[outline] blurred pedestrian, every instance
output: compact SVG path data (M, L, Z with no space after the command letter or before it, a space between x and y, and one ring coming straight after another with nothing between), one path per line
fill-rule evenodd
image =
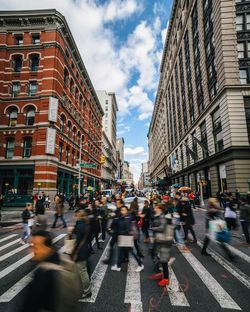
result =
M50 233L45 231L40 230L33 233L31 244L33 253L33 260L38 263L37 268L34 273L33 279L24 290L24 299L22 303L18 308L18 312L39 312L43 311L52 312L76 312L78 301L82 293L81 281L78 269L75 263L64 257L59 255L52 244L52 239Z
M75 199L73 194L71 191L70 196L68 201L69 205L69 210L74 210L75 204Z
M250 196L244 196L242 195L240 199L241 204L240 207L240 221L242 229L243 232L246 240L246 246L250 246L250 236L249 232L250 220Z
M55 229L58 218L60 218L63 224L63 227L66 228L67 226L66 222L63 215L64 203L64 198L63 194L59 194L57 193L55 197L55 207L56 211L54 217L54 221L52 227L53 229L54 227Z
M100 210L100 214L101 220L100 218L101 226L101 233L102 235L101 240L98 241L104 243L106 238L106 234L108 219L108 210L107 201L107 197L103 196L101 199Z
M142 222L142 231L144 235L144 243L149 243L150 241L149 235L149 231L148 231L150 226L151 214L151 209L150 209L148 200L145 200L144 202L144 206L141 214Z
M22 233L20 243L23 244L27 243L27 242L29 238L30 237L33 218L33 213L32 209L33 209L32 203L26 203L26 206L22 213L23 233L22 231Z

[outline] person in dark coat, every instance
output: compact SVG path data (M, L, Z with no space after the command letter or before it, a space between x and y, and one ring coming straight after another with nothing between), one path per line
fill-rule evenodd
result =
M149 203L146 199L144 202L144 206L142 212L141 217L143 221L142 222L142 231L145 237L144 242L145 243L149 243L150 239L149 238L149 232L148 232L150 224L151 216L151 210L149 206Z
M76 245L73 251L72 258L76 263L79 269L79 272L82 280L83 288L83 298L87 298L91 297L91 288L89 272L88 259L90 255L88 244L88 239L90 231L90 227L88 218L86 212L80 209L75 212L76 221L75 226L72 232L76 237Z
M193 237L193 239L192 243L196 243L197 241L195 233L193 229L193 225L195 224L195 221L191 205L188 198L186 197L182 197L179 204L182 205L182 220L181 220L184 224L183 223L184 235L184 241L187 241L188 239L188 232L190 231Z
M240 221L242 229L243 232L246 240L246 246L250 246L250 236L249 232L250 218L250 194L247 196L241 196L240 201L241 202L240 209Z

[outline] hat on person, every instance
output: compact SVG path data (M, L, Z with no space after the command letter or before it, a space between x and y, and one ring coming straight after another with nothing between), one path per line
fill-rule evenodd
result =
M169 196L167 195L163 195L162 198L164 200L168 200L169 198Z

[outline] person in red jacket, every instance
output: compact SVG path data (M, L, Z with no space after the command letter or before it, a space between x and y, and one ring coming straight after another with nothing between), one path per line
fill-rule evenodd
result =
M189 198L191 207L194 207L192 208L196 209L195 204L195 196L193 192L191 191L189 194Z

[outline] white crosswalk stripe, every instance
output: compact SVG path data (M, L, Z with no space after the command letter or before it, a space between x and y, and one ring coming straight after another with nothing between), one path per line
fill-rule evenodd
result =
M12 234L8 236L1 239L0 238L0 243L1 243L12 238L16 236L18 236L18 234Z
M184 306L188 307L190 306L186 297L180 286L176 276L172 268L169 268L170 278L170 284L168 288L168 292L170 301L173 307L174 306Z
M18 239L17 239L4 245L0 247L0 251L1 251L8 248L9 247L16 244L20 242L20 238Z
M241 251L234 247L228 244L226 244L228 248L229 248L231 252L238 256L248 263L250 263L250 257Z
M140 277L140 273L135 272L136 269L138 265L135 259L130 255L129 260L127 272L126 284L125 293L125 297L124 302L130 304L130 312L142 312L141 292Z
M222 309L223 308L238 310L242 310L241 309L238 305L231 297L214 278L199 261L191 252L184 252L180 249L179 249L182 254L203 282L210 292L220 305Z
M18 253L23 250L28 248L29 246L29 244L24 244L26 245L23 245L7 253L2 256L0 256L0 261L6 260L8 258L12 256L17 253Z

